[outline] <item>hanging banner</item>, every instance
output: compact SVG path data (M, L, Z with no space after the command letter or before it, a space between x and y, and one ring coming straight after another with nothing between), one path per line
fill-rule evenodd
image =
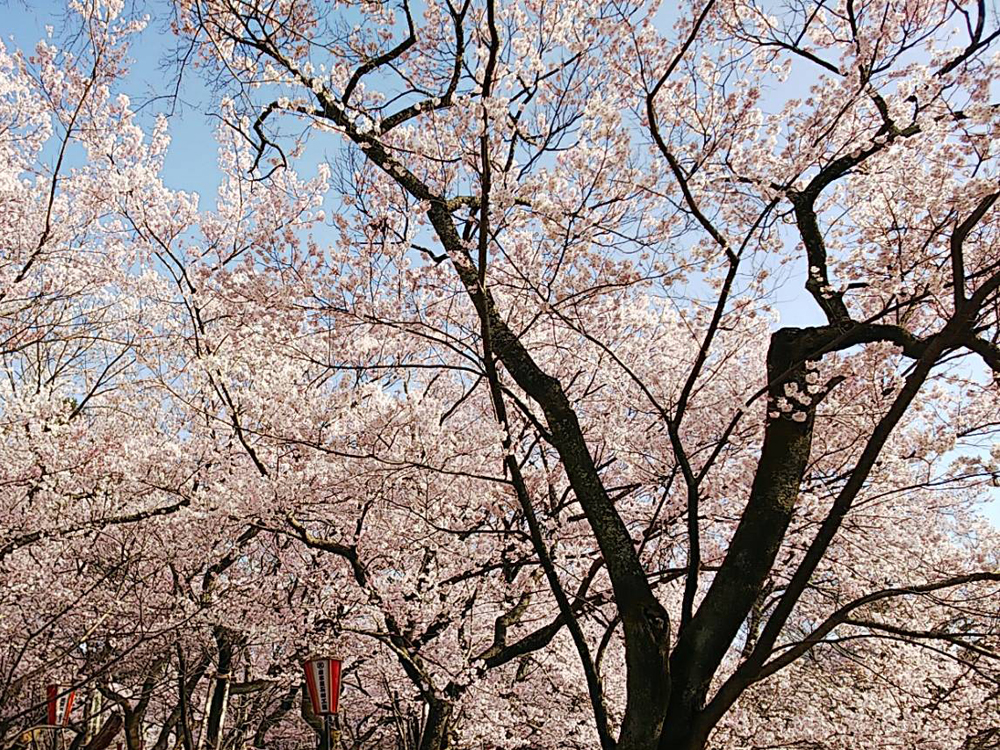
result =
M99 690L95 688L91 688L89 692L89 700L85 704L85 714L84 721L86 728L85 742L88 742L98 734L101 728L102 722L101 710L102 708L102 695Z
M334 658L314 658L305 662L305 672L307 685L314 713L318 715L331 715L337 713L338 708L341 677L341 660Z
M70 690L65 686L50 684L47 688L48 710L48 724L54 726L65 726L69 724L69 720L75 694L75 690Z

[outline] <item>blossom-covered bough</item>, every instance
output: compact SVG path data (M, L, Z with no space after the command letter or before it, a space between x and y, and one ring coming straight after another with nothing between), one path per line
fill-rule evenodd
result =
M22 104L16 86L33 89L26 68L10 69L4 116L68 122L77 108L89 117L87 166L95 178L71 205L86 216L44 219L70 181L38 181L35 211L6 262L11 290L61 281L59 297L19 292L20 306L3 314L9 358L67 356L67 339L91 342L52 382L3 401L18 504L4 505L4 531L22 526L0 563L19 588L0 602L15 659L3 663L7 737L38 709L28 689L45 670L63 669L125 727L128 747L300 747L316 723L301 695L299 660L329 649L345 656L343 747L857 748L875 745L984 748L997 738L997 532L974 513L997 480L1000 266L995 145L997 32L985 3L825 2L768 6L725 0L676 7L614 2L317 3L300 0L178 0L170 5L181 61L207 69L219 91L221 183L214 208L160 180L166 125L143 135L126 100L111 97L122 71L80 76L80 96ZM122 60L113 5L81 5L85 34ZM43 159L43 127L38 147L6 171L11 196ZM39 366L8 365L14 382L38 383ZM77 340L58 316L80 308ZM39 618L27 639L10 617ZM47 582L60 596L35 612Z

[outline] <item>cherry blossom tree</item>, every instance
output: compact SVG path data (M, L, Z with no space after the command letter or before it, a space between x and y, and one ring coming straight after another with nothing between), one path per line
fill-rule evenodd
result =
M851 748L882 744L985 748L997 737L997 532L975 514L997 475L998 263L994 28L986 5L891 1L766 7L730 0L668 8L644 3L313 3L300 0L176 0L171 6L180 59L201 68L218 88L220 186L212 206L160 179L169 137L164 119L144 127L124 91L128 40L141 30L118 3L74 4L81 32L65 49L45 41L32 56L2 51L5 226L13 244L3 255L4 469L1 623L6 640L0 736L13 736L41 713L41 675L72 673L90 707L74 743L96 750L121 730L128 748L304 747L319 726L304 700L299 662L315 650L345 655L345 708L338 720L339 747ZM818 321L790 327L778 301L800 286Z
M201 457L180 455L177 424L164 412L137 366L136 342L148 322L135 293L141 281L128 270L130 248L104 217L130 188L129 182L156 154L161 134L149 141L134 124L128 98L114 93L128 41L142 26L102 7L79 8L82 33L67 47L43 40L31 55L0 48L2 87L2 171L4 252L0 266L0 354L2 361L3 502L0 506L0 565L3 571L2 661L0 735L26 717L45 712L36 685L63 673L89 649L103 622L123 616L115 597L135 589L136 581L122 571L129 565L129 549L115 543L113 529L173 514L190 503L190 486Z
M821 578L867 503L915 483L959 490L991 475L993 464L972 452L948 468L956 434L950 420L931 421L953 437L920 441L932 412L992 409L994 384L953 371L973 358L996 370L995 177L989 145L996 111L990 96L995 36L985 6L821 4L768 11L753 4L713 3L683 8L672 37L663 37L658 6L585 4L363 5L344 15L306 3L179 2L177 27L210 65L222 60L244 118L241 129L269 164L284 164L280 116L338 134L348 147L340 162L347 206L336 225L360 251L357 286L327 307L384 327L439 337L477 363L467 393L487 391L500 432L504 474L581 660L602 746L700 748L749 688L804 657L825 652L832 636L927 638L949 653L980 648L939 623L928 629L902 614L892 625L857 613L942 591L976 600L997 580L994 560L967 552L954 569L922 566L893 587L866 579L853 599L840 592L824 615L810 614ZM680 602L654 591L652 581L664 570L647 562L620 490L646 508L655 505L599 461L611 437L595 423L593 388L609 377L630 382L632 401L668 439L657 453L676 471L662 506L684 535ZM624 683L615 706L550 555L529 474L548 452L588 528L587 538L606 569L623 650ZM673 383L650 377L618 352L615 327L590 317L604 304L676 311L691 345L670 352L684 364ZM720 336L766 301L774 266L800 256L806 260L805 287L826 319L822 325L749 331L727 343ZM815 83L808 98L764 104L764 91L800 68ZM737 398L712 399L740 350L759 349L767 337L767 353L735 373ZM401 320L375 292L384 282L412 295ZM443 290L449 314L436 320L423 296ZM757 456L750 467L736 445ZM976 538L966 524L954 536Z

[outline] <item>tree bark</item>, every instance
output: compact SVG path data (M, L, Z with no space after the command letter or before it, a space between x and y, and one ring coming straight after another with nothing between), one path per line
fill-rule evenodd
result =
M722 565L692 620L681 631L671 658L671 698L659 746L660 750L698 750L704 746L711 728L700 713L705 704L709 684L765 584L790 522L810 453L817 396L808 407L795 405L792 412L781 412L773 402L785 397L784 385L795 382L805 394L804 338L802 329L786 328L773 333L767 360L770 404L768 411L782 416L767 419L763 443L749 498ZM802 421L791 418L797 412Z
M428 702L428 713L421 737L419 750L447 750L450 745L451 721L453 710L452 705L448 701L440 699L433 699Z
M105 722L101 728L89 742L84 746L82 750L105 750L109 747L123 727L124 721L120 714L114 713Z
M216 679L206 727L207 750L219 750L221 743L229 697L230 672L232 668L234 645L231 633L226 628L218 628L215 634L218 650L218 673Z

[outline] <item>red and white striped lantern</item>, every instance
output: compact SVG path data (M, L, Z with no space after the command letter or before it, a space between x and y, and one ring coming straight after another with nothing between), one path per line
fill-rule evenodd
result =
M341 679L341 659L329 657L320 657L307 660L304 664L307 686L314 713L321 716L337 714Z
M48 718L48 724L54 726L68 726L70 714L75 696L75 690L71 690L67 687L54 684L49 684L47 688Z

